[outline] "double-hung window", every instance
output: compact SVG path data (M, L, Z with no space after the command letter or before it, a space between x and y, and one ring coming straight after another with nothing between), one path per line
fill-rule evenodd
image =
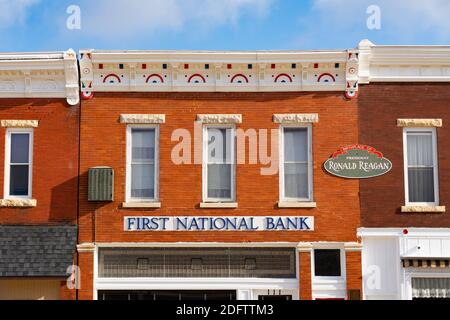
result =
M216 126L204 126L204 154L203 177L203 197L205 202L231 202L235 201L235 129L231 126L222 127Z
M5 186L4 190L5 198L14 198L31 199L32 193L32 162L33 140L33 129L7 129L6 136L5 171Z
M422 205L426 206L439 204L437 153L436 132L436 128L404 128L404 150L405 172L405 196L407 205Z
M280 177L281 201L312 201L312 161L311 138L311 126L299 127L281 126L281 156Z
M159 132L157 126L128 126L127 131L127 186L126 190L127 196L127 202L150 202L158 200L158 148Z

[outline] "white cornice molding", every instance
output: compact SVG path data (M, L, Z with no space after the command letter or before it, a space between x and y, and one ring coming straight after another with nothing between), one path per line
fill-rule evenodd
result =
M368 40L362 40L358 47L360 54L359 77L360 83L381 82L450 82L450 46L422 46L418 45L414 46L379 46L375 45Z
M70 49L68 51L62 52L22 53L0 53L0 98L66 98L68 105L75 105L79 103L79 81L77 57L75 52Z
M323 51L114 51L80 50L81 85L82 97L86 99L92 98L94 92L231 92L287 92L310 91L336 91L349 92L348 97L353 97L357 90L357 50ZM348 71L356 71L352 74Z

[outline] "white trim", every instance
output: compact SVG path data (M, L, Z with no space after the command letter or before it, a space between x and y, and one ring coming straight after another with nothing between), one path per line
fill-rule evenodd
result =
M62 52L22 53L0 53L0 98L66 98L68 105L77 105L79 102L79 78L77 56L74 50L70 49Z
M171 247L176 248L189 247L193 247L197 248L202 247L243 247L247 248L258 247L278 247L295 248L300 244L297 242L106 242L102 243L96 243L96 246L100 248L146 248Z
M299 281L295 278L290 279L274 278L96 278L95 291L100 290L170 290L174 289L193 290L201 290L205 289L212 290L228 290L251 289L299 289Z
M408 236L420 236L428 238L433 237L450 237L450 228L411 228L406 227L402 228L357 228L357 237L394 237L403 236L403 230L408 230Z
M33 132L34 134L33 128L7 128L6 131L5 153L4 186L4 199L32 199L32 186L33 164ZM28 171L28 195L24 196L20 196L10 195L10 172L11 142L11 135L14 134L20 134L20 133L29 135L29 160L27 165L29 166Z
M279 137L279 160L279 203L284 204L289 202L298 203L303 203L307 202L314 203L313 188L313 167L312 134L312 124L280 124L279 128L280 132ZM308 156L308 190L309 198L285 198L284 177L284 128L307 128Z
M126 179L125 202L127 205L133 203L159 203L159 125L155 124L129 124L126 128ZM152 199L131 198L131 178L132 136L132 129L136 128L151 129L155 129L155 143L154 176L155 181L154 184L154 198Z
M437 143L437 139L436 128L432 127L426 128L421 127L417 128L411 127L405 127L403 130L403 145L404 167L404 175L405 197L405 206L439 206L439 183L438 164ZM434 202L429 203L425 202L409 202L409 193L408 170L407 142L407 137L409 132L420 132L431 133L432 138L433 158L434 192Z
M284 201L280 202L280 200L277 204L279 208L316 208L317 206L316 202L310 202L292 201Z
M202 203L219 203L223 202L230 203L235 203L236 201L236 138L236 126L233 124L204 124L203 127L203 131L202 166ZM232 145L230 149L231 149L231 167L232 165L231 174L231 196L229 199L215 198L208 198L207 193L208 186L207 183L208 151L208 134L207 130L210 128L225 129L231 129L231 141Z

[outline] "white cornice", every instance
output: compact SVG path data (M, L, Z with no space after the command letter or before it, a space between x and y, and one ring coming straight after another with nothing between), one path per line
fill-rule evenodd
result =
M76 53L70 49L68 51L62 52L20 53L0 53L0 98L66 98L69 105L75 105L79 103L79 81L77 59Z
M357 94L357 54L355 50L321 51L114 51L80 50L81 89L83 98L91 98L94 92L108 91L131 92L249 92L313 91L343 91L350 98Z
M359 45L360 58L359 75L360 83L381 82L450 82L450 46L422 46L418 45L412 46L377 46L367 40L362 40Z

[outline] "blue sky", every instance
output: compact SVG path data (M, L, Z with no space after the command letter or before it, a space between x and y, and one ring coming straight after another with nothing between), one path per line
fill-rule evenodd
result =
M366 38L377 44L450 44L450 0L257 0L30 0L0 0L0 51L40 51L88 48L105 49L176 49L199 50L330 49L355 48L359 41ZM77 5L80 9L81 29L70 30L65 26L69 15L66 11L70 5ZM370 15L366 11L371 4L380 7L381 28L370 30L366 24Z

